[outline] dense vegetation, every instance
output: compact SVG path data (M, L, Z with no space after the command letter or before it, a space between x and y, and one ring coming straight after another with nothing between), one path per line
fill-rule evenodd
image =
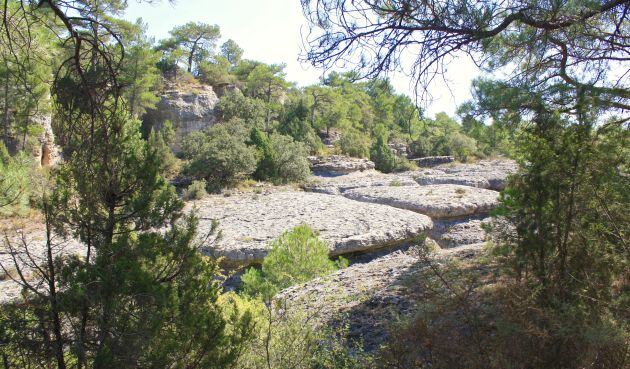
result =
M447 368L622 368L628 365L628 286L629 120L630 4L623 0L554 2L504 1L301 1L311 27L305 59L318 66L332 66L339 60L358 60L355 70L329 73L319 84L299 88L285 79L284 67L242 59L243 51L232 39L222 43L219 26L192 22L173 28L168 39L156 41L146 37L146 25L120 20L126 1L4 1L0 45L0 104L1 112L0 175L0 217L30 217L44 222L46 257L42 263L29 258L44 284L34 284L17 264L15 274L2 270L23 286L23 300L0 307L0 357L4 368L362 368L366 367ZM435 268L417 280L436 293L421 302L430 307L392 326L392 341L370 358L344 339L346 332L312 328L308 312L285 306L273 296L286 287L325 275L346 264L329 260L326 246L309 227L299 226L273 241L260 269L246 271L243 291L225 293L219 284L220 263L197 252L197 219L183 214L183 203L169 180L183 175L193 181L183 197L192 200L252 178L279 184L304 180L309 174L307 154L338 153L372 159L380 171L388 172L413 168L407 159L390 148L403 143L411 156L452 155L460 160L502 154L517 158L522 169L502 194L502 206L496 214L514 227L499 228L486 263L496 275L491 292L481 287L474 272ZM473 82L473 100L458 108L459 121L444 114L426 118L411 98L396 93L383 72L407 67L415 73L420 89L441 73L449 58L467 54L488 72L501 72ZM140 119L156 104L164 87L194 85L233 86L217 103L218 124L185 137L180 158L172 154L173 128L168 122L142 136ZM48 141L53 133L64 159L48 168ZM83 255L56 257L71 238L85 246ZM30 245L5 236L2 243L11 255ZM408 46L416 52L412 65L406 66L401 55ZM221 242L215 226L207 239ZM452 327L453 316L466 318ZM454 331L456 346L447 345Z

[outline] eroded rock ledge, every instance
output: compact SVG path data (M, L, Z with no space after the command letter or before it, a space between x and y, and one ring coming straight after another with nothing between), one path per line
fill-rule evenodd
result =
M200 221L199 231L200 235L206 234L210 228L214 219L218 220L223 239L216 245L204 245L202 251L214 256L224 257L226 264L245 265L261 262L268 251L268 242L276 238L284 232L300 224L307 224L320 233L321 238L329 243L331 256L355 252L363 252L411 240L432 228L432 220L426 216L409 211L388 206L358 202L339 196L297 191L277 191L263 194L253 193L227 197L219 196L211 196L195 203Z
M381 204L403 209L411 210L428 216L432 218L449 218L469 216L488 213L498 205L499 192L490 190L458 185L444 184L446 185L414 186L389 186L360 188L349 190L343 193L345 197L358 201Z

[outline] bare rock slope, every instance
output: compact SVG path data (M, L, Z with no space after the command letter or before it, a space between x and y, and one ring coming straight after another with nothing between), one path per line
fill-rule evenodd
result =
M433 218L448 218L468 216L487 213L498 205L498 192L490 190L459 185L445 184L446 185L414 186L388 186L359 188L343 192L344 196L351 199L364 202L377 203L403 209L415 211Z
M268 252L268 242L276 238L285 231L300 224L307 224L317 231L322 239L329 243L331 255L366 251L410 240L432 228L432 222L428 217L409 211L382 205L358 202L339 196L297 191L281 191L262 194L253 193L227 197L219 196L211 196L195 203L200 221L199 231L202 235L208 231L215 219L219 221L222 238L216 245L205 245L202 251L212 255L224 257L224 261L229 264L244 265L260 262Z

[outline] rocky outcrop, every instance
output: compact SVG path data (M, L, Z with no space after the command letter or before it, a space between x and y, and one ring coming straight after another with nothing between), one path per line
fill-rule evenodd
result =
M325 277L316 279L301 285L291 287L278 294L276 298L291 307L304 310L317 324L334 326L338 324L349 327L349 338L362 342L366 351L371 351L387 341L387 330L392 320L412 314L418 307L418 302L423 300L417 296L417 283L413 281L419 274L427 269L429 264L426 259L419 257L417 250L412 248L407 251L397 251L366 263L356 264ZM455 259L460 261L472 259L480 255L483 251L482 245L470 245L455 249L439 251L431 257L431 262L441 264L450 259Z
M478 244L486 242L487 236L484 226L490 224L492 218L486 217L475 217L473 218L451 220L440 220L434 222L434 226L430 233L431 237L443 248L451 248L464 246L474 244Z
M327 157L309 156L308 158L311 164L312 171L317 174L324 175L339 175L351 173L358 171L373 170L375 167L375 163L367 159L354 158L340 155L332 155Z
M357 188L379 186L419 186L411 177L393 174L387 174L374 170L367 170L360 172L354 172L349 174L336 176L327 176L317 175L311 176L307 182L303 186L307 191L330 194L340 194L348 190Z
M473 164L453 164L441 165L431 169L416 171L412 175L420 185L449 184L455 184L497 190L501 190L505 187L508 177L519 169L515 161L502 159L500 160L483 160Z
M464 186L446 184L448 185L414 186L388 186L360 188L349 190L343 193L345 197L355 200L364 202L377 203L418 212L434 218L450 218L486 214L498 205L499 192L490 190Z
M176 152L180 151L182 138L192 132L202 130L215 124L216 118L214 109L219 99L211 86L203 85L190 85L185 87L179 86L175 87L173 86L168 89L160 96L160 100L156 105L155 109L149 109L142 119L146 128L159 130L166 121L171 121L176 132L174 143L171 148Z
M450 163L454 162L454 157L450 156L431 156L427 157L415 158L409 160L421 167L432 167L443 164Z
M33 116L31 123L41 127L41 132L37 138L38 145L26 145L31 148L31 154L37 161L37 163L43 167L50 167L58 164L61 160L61 150L57 145L55 141L55 136L52 127L52 118L51 114L40 114Z
M432 228L432 222L428 217L412 212L382 205L362 203L337 196L297 191L281 191L261 194L252 193L227 197L219 196L211 196L188 206L197 208L196 212L200 219L199 234L205 235L212 225L213 220L218 220L222 238L217 244L207 244L202 247L202 251L214 256L224 257L224 262L229 265L244 265L261 262L268 251L268 242L280 236L283 232L301 224L308 224L329 244L331 256L357 252L363 252L394 244L411 240Z

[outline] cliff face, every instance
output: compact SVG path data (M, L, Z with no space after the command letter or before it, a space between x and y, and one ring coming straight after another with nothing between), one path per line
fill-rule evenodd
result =
M178 152L181 150L181 144L183 137L192 132L204 129L215 124L216 118L214 109L219 99L211 86L199 85L194 86L178 87L173 86L163 93L160 100L157 104L155 109L148 110L143 119L144 127L149 131L151 129L160 130L165 121L171 121L176 132L175 141L172 146L173 151Z
M38 138L40 145L34 149L33 156L38 159L41 166L44 167L49 167L58 164L61 159L61 151L55 142L55 136L52 127L52 118L50 114L45 114L34 117L33 119L37 124L42 126L43 129L41 134Z

